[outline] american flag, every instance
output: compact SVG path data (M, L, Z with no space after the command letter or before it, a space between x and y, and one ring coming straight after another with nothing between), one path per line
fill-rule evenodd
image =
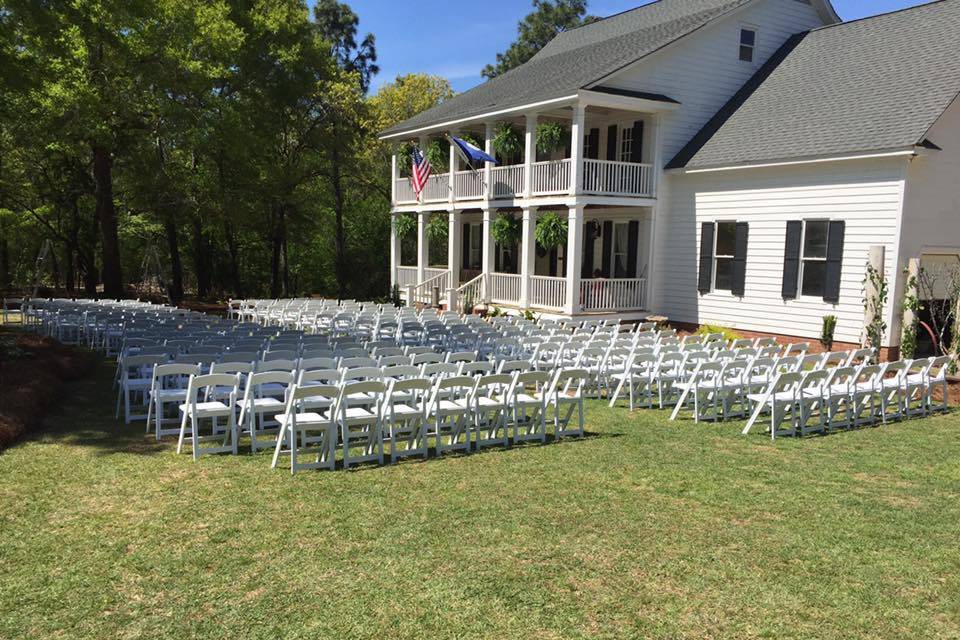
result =
M431 165L429 161L418 148L414 148L412 152L412 164L411 183L418 199L420 199L421 194L426 185L431 173Z

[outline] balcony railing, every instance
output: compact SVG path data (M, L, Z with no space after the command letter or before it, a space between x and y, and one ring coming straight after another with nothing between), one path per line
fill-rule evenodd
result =
M531 276L530 280L529 303L531 307L555 310L562 310L566 301L567 284L565 277Z
M507 304L515 304L520 300L521 280L521 276L516 274L494 273L489 273L489 294L490 298L493 303Z
M587 279L581 281L581 306L583 311L607 311L642 310L646 308L646 279L603 279Z
M586 159L582 163L582 184L581 193L607 196L652 198L656 196L656 180L652 165L639 163ZM489 189L491 199L511 199L525 196L525 166L521 164L492 167L490 174L490 185L484 186L484 171L457 171L453 177L453 194L456 201L484 199ZM533 197L569 193L571 189L571 159L537 162L531 166L532 193ZM446 173L430 176L421 200L426 203L447 202L450 198L450 175ZM396 204L415 204L417 200L409 178L399 178L396 183Z

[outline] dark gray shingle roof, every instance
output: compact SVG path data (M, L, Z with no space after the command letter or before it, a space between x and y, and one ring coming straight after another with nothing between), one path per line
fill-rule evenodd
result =
M926 133L960 92L960 0L942 0L926 5L847 23L816 29L793 39L781 52L782 61L764 69L669 163L668 168L705 168L902 148L921 143Z
M508 108L570 95L633 62L692 32L751 0L660 0L655 2L561 34L525 64L478 86L387 130L382 134L394 134L448 121L475 116L493 110Z

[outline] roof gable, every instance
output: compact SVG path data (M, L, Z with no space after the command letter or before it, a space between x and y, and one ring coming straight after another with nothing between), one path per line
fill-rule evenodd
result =
M669 164L668 168L706 168L904 148L921 143L929 129L960 91L960 0L941 0L926 5L811 31L786 44L773 64L763 68Z

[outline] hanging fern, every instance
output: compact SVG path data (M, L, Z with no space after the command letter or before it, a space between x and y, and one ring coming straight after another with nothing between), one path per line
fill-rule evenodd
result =
M401 214L396 216L396 222L395 224L397 236L401 238L405 237L416 229L417 223L415 216L411 214Z
M490 230L491 235L497 243L503 246L511 246L516 245L520 241L522 234L522 222L513 216L508 214L500 214L493 220Z
M535 234L537 244L547 251L563 245L567 242L568 224L566 219L554 212L550 212L541 215L538 220L536 225Z
M520 133L517 127L510 123L499 123L492 142L494 149L501 159L505 160L514 157L522 151L523 143Z
M425 228L426 235L430 241L438 242L447 240L448 236L448 218L446 214L438 213L430 216Z
M536 147L538 152L543 155L548 155L563 146L568 134L566 130L561 124L554 122L544 122L537 125L536 136Z

